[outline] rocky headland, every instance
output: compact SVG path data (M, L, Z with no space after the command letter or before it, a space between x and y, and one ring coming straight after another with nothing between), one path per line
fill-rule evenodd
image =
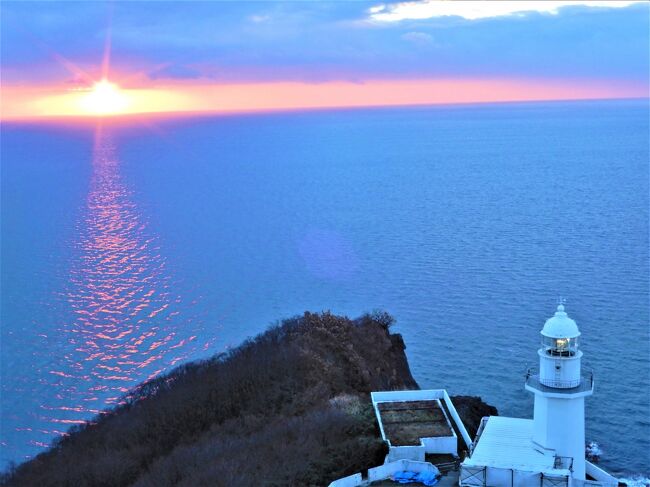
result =
M418 389L418 385L410 373L402 337L389 331L394 319L386 313L378 312L351 319L326 313L309 313L283 321L234 349L206 360L186 364L133 390L119 407L105 412L83 426L73 428L47 451L5 474L2 483L9 486L126 486L149 487L182 486L324 486L333 480L383 463L387 448L380 438L369 395L374 390ZM482 416L497 414L496 410L476 397L457 396L451 399L473 438Z

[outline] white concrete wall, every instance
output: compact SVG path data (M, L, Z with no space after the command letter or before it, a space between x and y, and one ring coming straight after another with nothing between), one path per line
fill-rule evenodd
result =
M544 397L538 397L539 395L535 393L534 400L534 409L533 416L534 420L533 427L533 441L545 449L553 450L552 446L547 446L549 442L548 433L548 425L546 419L548 412L548 400Z
M457 439L454 433L454 436L440 437L422 438L421 442L424 446L426 453L436 453L457 455Z
M535 394L533 441L548 449L555 449L557 456L569 457L573 458L573 477L577 479L585 479L585 464L584 397L576 397L564 399L560 399L539 394Z
M451 416L459 431L467 447L467 449L469 452L472 441L464 425L453 404L446 390L442 390L443 392L443 398Z
M604 486L610 487L614 487L618 485L618 479L607 472L601 468L588 461L585 461L586 473L590 476L596 480L596 482ZM585 481L586 484L590 481Z
M581 372L581 360L582 352L578 350L577 354L571 357L560 357L548 355L543 348L538 351L540 359L540 382L545 385L552 387L575 387L580 384ZM566 383L565 386L560 384Z
M598 481L586 480L576 479L572 479L570 487L614 487L618 485L618 481L615 483L611 483Z
M447 453L457 455L457 437L451 422L453 421L461 435L466 445L468 450L471 444L471 439L446 390L442 389L435 390L386 391L371 392L371 396L374 410L379 423L382 439L388 443L390 449L397 448L408 448L406 447L394 447L386 437L383 426L380 420L380 415L378 407L378 403L387 402L395 402L425 400L436 400L439 402L444 401L451 418L448 416L446 411L441 407L447 423L451 430L453 436L433 438L423 438L421 442L425 445L426 453ZM409 454L404 452L387 457L387 461L392 461L401 458L407 458ZM419 452L409 457L415 460L420 460Z
M513 487L539 487L541 483L541 474L536 472L522 471L515 470L513 477Z
M416 446L390 446L388 454L385 459L385 463L394 462L400 460L408 460L424 462L425 458L425 448L423 444Z
M438 390L414 390L392 391L385 391L371 392L371 399L374 403L379 402L402 401L431 400L440 399L444 397L445 390L440 389Z
M510 487L513 483L513 473L511 469L487 468L486 473L486 486L497 486Z
M380 413L378 407L378 402L376 402L373 398L372 400L372 395L376 393L371 393L371 397L376 418L380 429L380 433L383 440L388 444L389 448L391 447L391 443L387 440L381 419Z

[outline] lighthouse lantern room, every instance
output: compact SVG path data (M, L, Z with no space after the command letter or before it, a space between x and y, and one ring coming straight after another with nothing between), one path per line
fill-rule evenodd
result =
M572 388L580 385L581 379L581 372L580 361L582 353L578 348L578 344L580 333L574 320L568 317L563 305L559 305L554 316L547 320L541 332L542 338L542 346L538 352L540 359L540 382L546 386L558 388Z

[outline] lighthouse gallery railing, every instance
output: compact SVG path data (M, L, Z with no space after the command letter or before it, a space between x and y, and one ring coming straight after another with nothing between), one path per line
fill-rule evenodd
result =
M583 369L583 373L579 380L572 381L552 380L545 379L543 383L540 379L539 369L535 367L527 368L526 377L526 385L533 387L544 392L549 392L560 393L564 392L568 394L592 390L594 385L594 376L592 371Z

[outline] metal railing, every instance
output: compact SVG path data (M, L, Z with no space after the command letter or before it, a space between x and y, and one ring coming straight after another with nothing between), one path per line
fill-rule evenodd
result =
M570 394L593 390L594 382L594 376L592 371L588 370L584 370L580 378L572 381L548 379L541 380L538 369L532 367L527 370L525 378L526 385L537 389L543 392L563 393Z
M580 480L578 484L574 478L573 482L575 482L579 485L582 484L582 486L587 487L604 487L608 484L598 481L586 480Z
M568 487L569 483L569 476L567 475L557 476L541 473L540 478L540 483L541 487Z
M474 441L471 443L468 456L471 458L472 454L473 454L474 450L478 443L489 418L490 417L486 416L481 419Z
M461 465L459 476L459 485L462 487L486 487L486 476L487 466L465 466Z

